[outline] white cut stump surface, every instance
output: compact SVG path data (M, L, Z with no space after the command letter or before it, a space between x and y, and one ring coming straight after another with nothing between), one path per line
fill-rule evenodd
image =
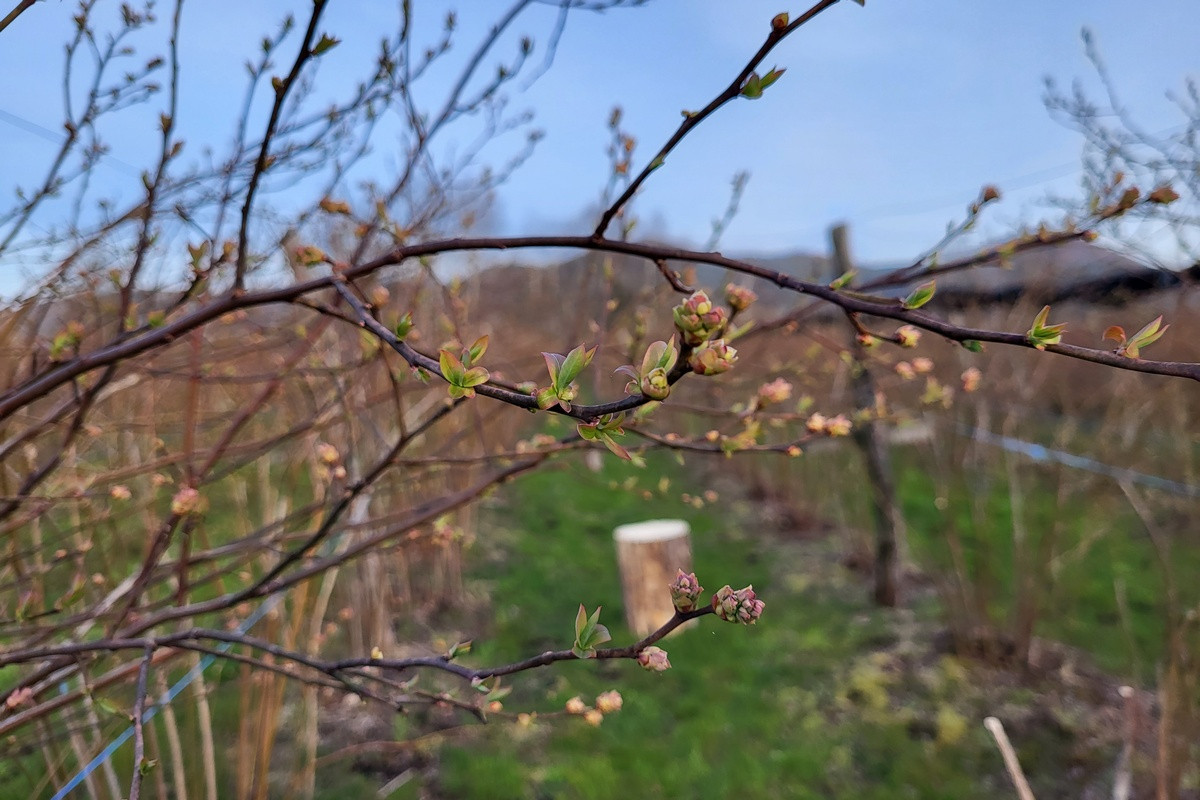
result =
M689 525L683 520L654 520L619 526L614 530L614 534L628 627L639 637L643 637L662 626L675 614L668 588L681 568L685 573L692 572L692 556Z

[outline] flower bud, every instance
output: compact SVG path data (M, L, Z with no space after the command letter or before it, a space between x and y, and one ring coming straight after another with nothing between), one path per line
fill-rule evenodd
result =
M316 451L319 461L327 465L332 465L337 463L340 459L340 455L337 449L333 445L323 442L317 444Z
M667 652L655 646L649 646L640 651L637 656L638 663L646 670L657 672L663 672L670 668L670 664Z
M778 378L771 382L764 384L759 387L757 395L761 405L785 403L792 396L792 386L789 382L782 378Z
M926 357L919 357L912 360L912 367L916 373L921 374L927 373L932 371L934 364L932 360Z
M703 343L723 329L726 322L726 314L723 308L715 307L704 291L697 291L683 303L672 310L676 328L681 332L681 337L686 344L694 346Z
M896 333L897 341L902 347L911 348L916 347L921 335L920 331L912 325L904 325L897 329Z
M574 696L567 701L565 705L565 709L568 714L579 715L583 714L587 710L587 706L579 696Z
M594 727L598 727L603 721L603 713L596 709L589 709L583 713L584 722Z
M757 299L757 295L749 288L732 284L728 284L725 288L725 297L726 301L733 310L739 312L744 310L754 303Z
M813 413L806 422L806 429L812 433L820 433L824 432L827 422L827 418L823 415L819 413Z
M916 374L916 371L913 365L907 361L900 361L894 365L893 369L903 380L910 380L914 378Z
M754 624L762 614L765 604L757 598L751 585L739 590L733 590L727 584L712 597L712 605L717 616L721 619L728 622L734 622L747 625Z
M198 490L193 487L185 486L178 491L171 501L171 512L176 515L181 516L195 512L199 508L200 496Z
M619 692L614 690L610 690L597 696L595 706L596 710L603 714L608 714L620 711L623 705L623 699Z
M659 367L653 369L640 379L639 388L643 395L654 400L663 400L669 395L671 389L666 370Z
M825 421L824 430L829 436L845 436L849 434L852 426L850 421L843 413L836 416Z
M737 360L737 350L728 346L722 338L706 342L692 354L689 360L689 365L696 374L708 376L720 374L729 370Z
M674 607L681 612L693 611L697 606L697 601L703 592L703 588L694 573L684 573L680 568L674 581L668 585Z
M970 367L962 373L961 378L963 392L970 393L976 391L978 388L982 378L982 373L977 367Z

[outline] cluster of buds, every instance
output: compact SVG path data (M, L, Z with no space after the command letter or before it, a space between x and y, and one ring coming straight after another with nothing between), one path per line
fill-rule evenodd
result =
M757 295L749 288L732 284L728 284L725 288L725 299L734 312L740 312L745 310L757 300Z
M908 348L912 348L916 347L921 335L920 331L912 325L903 325L895 331L896 341L903 347Z
M813 413L806 422L806 428L810 433L834 436L848 436L852 428L852 423L843 413L829 419L820 413Z
M757 393L758 403L760 407L772 404L779 404L787 401L792 395L792 384L782 378L778 378L773 381L760 386Z
M315 449L318 462L318 474L321 480L326 481L332 479L340 480L345 478L347 473L339 452L335 446L325 442L319 442Z
M638 653L637 658L638 663L646 670L654 672L662 672L670 669L671 665L666 651L656 646L650 646L643 649Z
M724 309L714 305L705 292L701 290L694 293L685 301L673 309L675 327L680 331L684 343L693 346L699 345L719 334L725 328L727 317Z
M765 605L763 601L758 599L751 585L739 590L732 590L729 585L725 585L712 597L712 606L717 616L724 621L740 623L746 625L754 624L762 614Z
M571 698L565 703L565 710L568 714L580 716L590 725L595 727L601 724L605 715L620 711L623 705L623 698L616 690L610 690L597 696L594 707L589 707L578 695Z
M688 612L694 610L697 606L697 602L702 593L703 589L694 573L684 573L680 568L674 581L668 585L674 607L680 612Z
M201 502L201 497L199 492L195 487L185 486L178 491L172 499L170 509L172 514L179 516L184 516L199 511Z
M729 347L723 338L704 342L689 358L689 365L695 373L706 376L710 376L720 374L729 370L737 360L737 352L735 348Z
M918 374L925 374L931 372L934 367L934 362L930 359L926 357L920 357L907 361L900 361L894 365L894 370L899 376L905 380L911 380Z

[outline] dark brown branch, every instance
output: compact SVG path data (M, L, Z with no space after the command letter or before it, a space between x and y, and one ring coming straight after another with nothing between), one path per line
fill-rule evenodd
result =
M680 126L638 175L630 182L625 190L603 214L593 234L593 238L602 239L611 222L635 194L651 173L661 167L672 150L694 129L726 103L739 97L748 77L777 45L790 34L828 8L836 4L839 0L821 0L786 26L778 28L772 27L764 43L726 88L699 112L686 112Z
M130 787L129 800L140 800L140 792L145 759L145 743L143 719L145 710L147 691L147 678L150 664L153 658L154 648L146 645L140 664L135 692L135 699L133 711L134 739L134 753L132 775Z
M8 13L3 19L0 19L0 33L4 30L24 12L35 4L38 0L20 0L13 10Z
M275 97L270 116L261 142L260 149L246 192L241 214L234 282L234 291L239 292L243 289L245 276L249 263L249 231L251 212L256 191L263 175L267 169L270 149L275 131L280 119L287 94L296 83L305 64L313 57L312 46L319 20L329 0L314 0L308 26L289 74L274 87Z

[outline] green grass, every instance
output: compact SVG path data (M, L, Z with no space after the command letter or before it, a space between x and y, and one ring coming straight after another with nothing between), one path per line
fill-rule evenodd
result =
M745 629L705 617L699 627L665 641L674 668L663 674L648 674L631 663L571 663L514 678L515 692L505 702L510 710L556 711L576 693L588 701L605 689L618 688L625 698L625 708L594 729L576 718L553 718L525 730L509 722L496 722L443 749L439 787L449 796L465 798L770 797L801 798L1008 797L1008 790L993 779L999 763L977 719L953 710L941 661L920 670L921 681L897 678L887 655L877 664L870 653L895 644L892 614L867 608L864 590L838 567L832 544L784 542L766 537L751 514L735 513L727 501L697 509L679 502L679 492L697 492L672 465L659 461L641 473L613 463L597 476L567 462L515 484L492 514L479 575L495 600L495 625L472 655L473 664L506 661L569 643L575 606L601 604L617 642L627 642L610 531L619 523L660 516L682 517L692 523L696 571L708 590L753 583L768 605L760 624ZM673 481L666 493L655 490L660 469Z

